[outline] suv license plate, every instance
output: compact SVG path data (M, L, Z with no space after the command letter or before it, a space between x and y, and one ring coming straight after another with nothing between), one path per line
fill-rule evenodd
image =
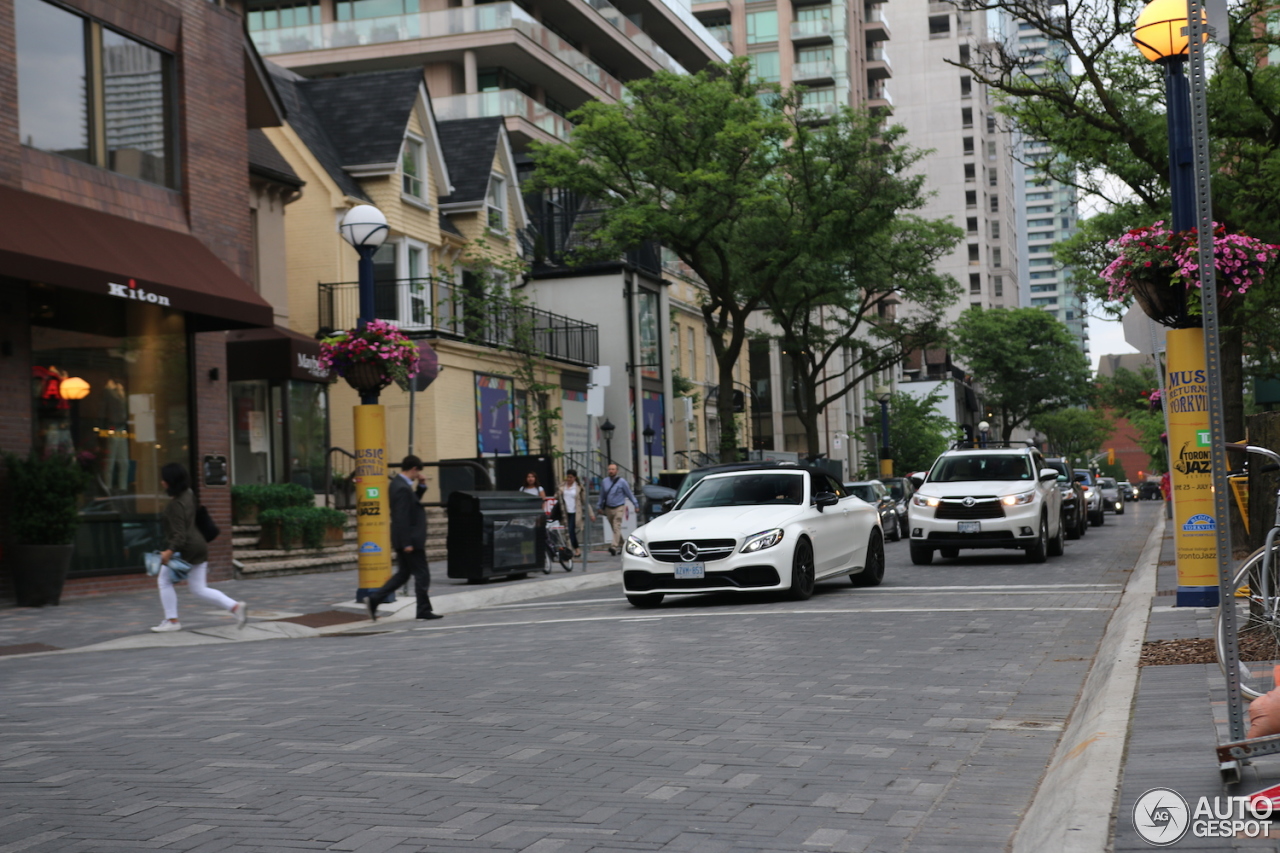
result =
M962 521L957 523L957 532L961 534L975 534L980 533L980 522L974 521Z
M680 578L701 579L705 577L705 567L703 563L680 563L675 565L674 578Z

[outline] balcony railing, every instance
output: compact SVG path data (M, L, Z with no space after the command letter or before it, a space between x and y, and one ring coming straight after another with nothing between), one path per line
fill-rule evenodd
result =
M594 9L612 26L625 35L645 53L660 64L663 69L683 74L688 73L686 69L661 47L643 30L629 19L608 0L583 0L584 3Z
M793 67L793 80L797 81L821 79L831 79L834 75L834 63L830 60L817 60L813 61L797 62Z
M410 338L444 338L530 353L556 361L587 366L598 365L599 343L598 327L582 321L496 298L474 299L455 282L429 278L376 281L374 288L376 318L395 323ZM355 327L359 314L359 287L357 281L319 284L319 313L321 328L346 329Z
M379 44L514 29L542 47L615 98L621 98L622 84L563 39L539 23L530 15L510 1L358 20L307 25L252 32L252 37L260 53L270 55Z
M434 98L432 102L436 118L442 121L486 117L515 117L522 118L549 134L563 140L568 140L573 127L572 123L517 89L470 94L455 95Z
M804 21L795 21L791 23L791 39L796 40L802 40L824 38L830 38L833 28L831 19L817 19Z

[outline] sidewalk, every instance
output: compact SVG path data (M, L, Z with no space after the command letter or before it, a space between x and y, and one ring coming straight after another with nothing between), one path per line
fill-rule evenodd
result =
M60 606L40 608L0 607L0 656L77 649L107 643L112 647L188 644L294 636L311 636L368 622L364 604L356 605L357 571L347 571L225 581L210 585L249 605L249 627L238 633L228 614L192 596L184 583L178 586L179 614L184 631L170 634L153 634L148 629L163 619L158 593L154 589L64 600ZM533 573L524 579L497 579L481 585L447 578L443 561L431 564L431 596L434 609L443 614L494 604L544 597L578 589L619 585L620 558L601 551L592 553L586 574L578 561L570 574L556 565L552 574ZM378 624L414 617L414 595L402 591L395 602L380 606Z

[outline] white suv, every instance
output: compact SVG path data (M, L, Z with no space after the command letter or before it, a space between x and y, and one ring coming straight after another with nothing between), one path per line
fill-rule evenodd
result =
M909 508L911 562L921 566L931 563L935 549L945 558L956 557L961 548L1022 548L1031 562L1044 562L1047 557L1063 554L1065 532L1061 523L1061 496L1057 486L1058 471L1048 467L1039 451L1031 447L956 449L943 453L918 485Z

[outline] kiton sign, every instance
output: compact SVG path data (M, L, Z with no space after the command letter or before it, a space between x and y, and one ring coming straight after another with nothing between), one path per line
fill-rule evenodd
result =
M137 285L136 280L130 278L127 285L115 283L108 283L108 291L109 295L120 298L146 302L166 307L170 306L170 298L155 293L146 291Z

